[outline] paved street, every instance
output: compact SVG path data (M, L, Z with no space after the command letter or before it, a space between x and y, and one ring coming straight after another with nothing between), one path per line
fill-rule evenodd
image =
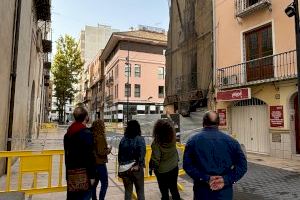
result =
M270 200L268 199L277 200L300 200L300 161L286 161L265 156L251 155L251 153L248 157L250 161L249 165L249 169L245 177L235 185L235 200ZM60 128L58 132L41 133L40 138L41 140L36 140L27 148L36 150L49 149L62 149L62 138L66 130ZM122 183L117 180L115 174L115 156L111 155L109 158L108 171L109 169L109 187L107 195L107 199L111 200L116 199L123 199L124 192ZM185 190L181 192L182 199L189 200L193 199L192 194L192 180L187 176L179 178L179 182L183 185ZM146 199L153 200L157 200L161 197L156 182L145 182L146 192ZM65 199L65 192L58 193L28 196L26 200L58 200ZM48 180L40 180L40 182L45 182ZM32 183L25 183L26 185L30 185ZM278 169L280 168L285 168L286 170ZM2 181L4 181L4 177L2 177Z

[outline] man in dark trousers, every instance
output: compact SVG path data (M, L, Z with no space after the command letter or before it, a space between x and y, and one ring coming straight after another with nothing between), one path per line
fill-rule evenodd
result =
M91 197L91 188L94 183L95 179L95 160L93 152L93 137L91 132L86 126L89 120L88 113L85 108L81 107L76 107L73 113L75 120L75 122L69 127L67 132L64 137L65 162L66 168L67 190L67 200L89 200Z
M185 149L183 164L183 167L186 172L194 181L194 200L233 200L233 184L235 183L243 177L247 170L247 161L244 153L241 148L240 144L230 136L218 130L219 120L218 114L213 111L208 111L203 118L203 128L201 132L191 138L188 142Z

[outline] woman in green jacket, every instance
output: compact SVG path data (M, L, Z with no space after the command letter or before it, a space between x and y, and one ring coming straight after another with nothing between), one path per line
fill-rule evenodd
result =
M152 150L150 165L150 170L154 170L155 175L156 175L160 191L162 196L161 200L169 200L169 190L173 200L180 200L180 195L177 188L178 170L178 164L179 158L178 153L176 147L176 135L175 130L172 124L167 120L158 120L154 127L153 134L154 140L151 146Z

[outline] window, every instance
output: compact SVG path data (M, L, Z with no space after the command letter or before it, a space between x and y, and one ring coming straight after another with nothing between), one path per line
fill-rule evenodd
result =
M140 97L141 90L140 92L141 89L141 86L139 84L135 84L135 97Z
M119 69L118 65L116 65L115 70L115 77L117 78L119 73Z
M115 87L115 97L118 98L118 83Z
M125 97L130 97L131 95L131 84L127 84L126 82L125 87Z
M247 0L247 7L249 7L259 2L259 0Z
M135 65L135 77L141 77L141 66L139 65Z
M265 79L274 77L273 57L270 56L273 55L272 32L272 28L271 23L267 25L259 28L249 32L245 34L245 42L246 60L247 61L246 67L247 77L247 81L252 81Z
M160 98L164 98L164 86L159 86L158 89L158 97Z
M129 68L126 64L125 69L125 74L126 78L128 75L130 78L131 74L131 67L129 64Z
M158 79L163 80L165 77L165 71L164 67L159 67L158 70Z

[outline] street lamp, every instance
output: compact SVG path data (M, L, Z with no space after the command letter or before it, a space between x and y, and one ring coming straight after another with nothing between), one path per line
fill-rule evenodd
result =
M129 117L129 76L131 73L130 63L129 54L130 54L129 49L129 42L128 45L128 56L126 58L126 63L125 63L127 66L127 85L126 83L127 89L127 117L126 121L128 125ZM131 87L130 89L130 94L131 92Z
M286 15L289 17L294 17L295 19L295 26L296 40L296 44L297 62L297 76L298 84L297 82L298 88L298 105L300 105L300 35L299 18L299 9L298 0L294 0L294 2L289 5L285 10ZM298 106L298 113L300 113L300 106ZM300 117L298 123L300 124Z

